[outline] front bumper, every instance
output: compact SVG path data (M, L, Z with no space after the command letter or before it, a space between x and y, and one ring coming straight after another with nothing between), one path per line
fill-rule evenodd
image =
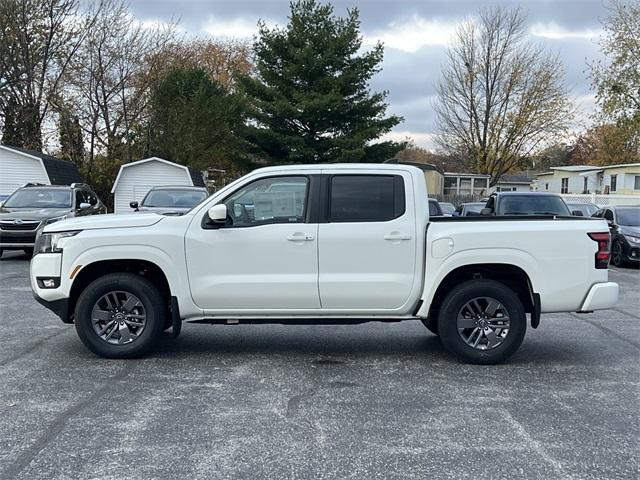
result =
M65 323L73 323L69 317L69 298L64 298L60 299L51 301L46 300L38 296L38 295L34 290L33 296L36 301L54 313Z
M18 230L12 231L0 230L0 248L5 249L16 249L33 248L35 243L36 231L22 231Z
M607 282L605 283L599 283L592 286L580 310L582 312L587 312L591 311L611 308L615 306L618 300L619 288L618 284L613 282Z

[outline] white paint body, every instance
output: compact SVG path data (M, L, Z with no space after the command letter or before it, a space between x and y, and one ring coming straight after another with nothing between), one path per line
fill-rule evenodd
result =
M62 254L35 255L31 265L32 288L39 297L51 301L68 297L72 284L70 273L79 265L83 268L96 261L129 259L153 262L165 273L173 296L177 298L181 316L185 320L213 318L308 318L310 322L320 317L425 318L436 290L446 276L460 266L480 264L505 264L518 267L527 273L533 292L540 295L541 312L580 311L613 307L617 299L617 284L608 282L608 270L595 268L594 259L598 244L587 236L587 232L609 232L603 219L500 221L494 217L480 221L447 221L429 222L425 180L421 171L408 165L361 165L274 167L257 170L229 185L183 216L165 217L155 214L143 214L127 217L108 215L61 221L46 227L45 232L83 230L67 240ZM209 209L243 186L265 176L344 173L400 175L404 181L405 211L399 218L386 222L330 223L283 223L240 228L203 229L202 223ZM40 289L34 279L49 276L61 276L60 287L53 289Z

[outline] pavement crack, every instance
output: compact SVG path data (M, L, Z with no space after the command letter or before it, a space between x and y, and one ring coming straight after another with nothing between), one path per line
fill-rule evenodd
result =
M623 314L640 320L640 316L627 311L620 308L613 308L613 310Z
M583 318L577 314L571 312L570 315L595 327L602 331L607 333L630 345L639 350L640 350L640 343L636 342L617 333L609 328L606 327L599 323L592 320Z
M49 340L66 332L68 329L61 329L61 330L46 337L40 339L35 342L24 350L20 351L13 355L3 360L0 360L0 367L3 367L11 363L20 359L36 350L44 344Z
M27 468L37 455L47 447L62 431L71 419L93 403L104 396L107 391L113 387L113 383L125 379L134 369L137 363L133 362L127 362L123 367L106 381L99 389L82 401L67 408L60 413L45 430L45 433L35 440L30 446L17 456L13 462L0 472L0 478L5 479L15 478L26 468Z
M569 473L564 471L563 465L557 460L551 456L541 443L534 439L527 431L522 424L515 419L507 409L503 409L504 414L507 421L524 440L527 445L549 464L553 467L555 474L555 478L559 478L568 479L573 477L568 474Z
M301 402L310 398L316 394L318 390L316 389L310 389L300 394L292 396L287 403L286 417L291 418L295 416L298 412Z

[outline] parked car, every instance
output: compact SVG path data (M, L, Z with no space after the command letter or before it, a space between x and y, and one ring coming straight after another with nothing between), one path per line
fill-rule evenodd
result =
M455 211L455 207L452 203L446 202L439 202L439 204L444 215L448 216L452 216Z
M430 198L428 199L429 215L430 216L444 216L443 211L439 203L436 199Z
M36 184L28 184L18 189L8 197L0 208L0 257L4 250L22 250L28 254L32 254L37 232L44 226L68 218L106 213L106 208L91 188L85 184L75 183L69 186L55 186Z
M582 216L588 217L592 216L595 212L599 210L600 207L592 203L567 202L566 204L570 211L574 214L581 211Z
M609 225L611 236L611 263L616 266L622 266L627 263L631 263L636 264L640 263L640 206L611 206L599 210L592 216L596 218L604 218Z
M183 214L185 213L208 197L208 193L207 189L203 187L183 186L160 186L151 188L140 203L135 201L130 202L130 207L136 211L140 211L153 212L161 214Z
M540 192L493 192L487 201L485 207L481 210L481 214L485 216L495 215L499 216L512 215L547 215L570 216L571 212L560 195L552 193Z
M452 216L479 216L481 211L485 206L486 202L470 202L468 203L463 203L458 206Z
M476 222L459 222L450 217L429 217L426 180L421 169L404 165L336 165L263 167L232 183L180 217L149 214L70 219L47 225L38 239L29 274L35 298L75 328L85 346L102 357L119 358L141 356L156 345L163 330L171 327L177 336L183 321L230 324L247 323L357 323L365 321L422 320L427 328L439 335L446 348L469 362L486 364L504 361L516 351L524 338L528 312L535 329L543 312L587 312L616 305L619 285L608 281L609 231L605 220L577 217L549 218L532 220L480 216ZM236 203L254 191L253 218L236 214ZM297 190L263 194L270 185L288 181L301 184ZM299 210L294 198L302 197L303 210Z

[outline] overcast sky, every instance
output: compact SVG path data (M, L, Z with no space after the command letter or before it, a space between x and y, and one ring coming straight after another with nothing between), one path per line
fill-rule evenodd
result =
M390 136L395 139L413 138L416 144L429 148L433 146L434 122L432 108L434 84L439 75L447 43L451 40L457 22L474 16L480 7L498 4L523 7L528 16L531 41L541 42L551 51L559 54L565 65L567 85L581 112L575 128L580 129L587 125L594 106L586 71L588 62L600 57L598 39L602 32L601 20L608 14L603 0L532 0L488 2L453 0L446 1L384 0L334 0L333 4L337 15L346 15L347 8L358 7L362 24L361 29L367 46L381 40L385 46L383 69L372 81L371 87L375 90L388 90L389 112L405 117L404 122L396 127ZM286 24L290 2L281 0L205 0L132 0L130 6L135 15L144 22L166 21L172 18L180 20L180 26L190 36L251 39L256 33L258 20L262 19L269 24Z

